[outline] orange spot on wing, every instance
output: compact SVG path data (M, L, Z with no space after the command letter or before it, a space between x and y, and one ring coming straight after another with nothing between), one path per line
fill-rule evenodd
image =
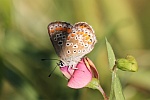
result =
M63 28L61 27L58 29L61 31L63 31Z
M50 30L51 33L54 33L54 30Z
M71 37L74 37L75 35L76 34L71 34Z
M89 40L91 38L88 36L84 39Z
M54 30L58 31L67 31L67 29L62 27L59 27Z
M84 28L84 26L80 26L80 28Z
M92 44L92 42L90 41L88 41L88 44Z
M54 30L58 31L60 31L64 30L60 27L59 27Z
M67 31L67 28L64 28L61 30L66 31Z
M84 33L83 36L87 37L88 35Z
M56 31L58 31L58 28L55 28Z
M79 35L83 35L85 33L83 32L79 32L78 31Z
M71 29L68 28L67 31L67 33L71 33Z
M80 32L75 33L79 35L80 35Z
M67 40L70 40L70 36L69 37L68 35Z

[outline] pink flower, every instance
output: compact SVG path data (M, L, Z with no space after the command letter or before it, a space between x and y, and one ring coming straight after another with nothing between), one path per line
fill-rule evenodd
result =
M79 69L71 69L73 68L68 69L68 66L62 67L60 69L64 76L68 79L68 83L67 86L71 88L77 89L85 87L92 79L93 78L97 78L98 80L99 76L98 72L97 70L93 63L89 58L85 57L84 58L83 57L79 63L78 63L76 67Z

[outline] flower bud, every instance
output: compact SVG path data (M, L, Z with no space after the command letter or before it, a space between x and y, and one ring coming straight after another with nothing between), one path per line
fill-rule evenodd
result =
M116 63L117 68L118 68L124 71L136 72L138 70L138 66L137 62L133 56L129 55L127 55L126 58L122 58L117 60Z

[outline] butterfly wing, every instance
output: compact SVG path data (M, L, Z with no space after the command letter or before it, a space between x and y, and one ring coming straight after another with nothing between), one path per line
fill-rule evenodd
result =
M73 26L70 24L65 22L55 21L57 22L53 22L48 25L48 32L52 43L54 47L57 54L65 64L67 66L74 66L80 61L83 56L92 51L97 40L93 30L91 26L84 22L81 22L77 23Z
M54 47L57 54L61 59L62 55L65 55L63 51L63 50L65 47L66 43L66 39L67 37L71 32L72 25L68 23L64 22L56 21L57 22L53 22L48 25L48 32L50 37L51 43L52 41L53 47Z
M96 39L96 35L95 37L94 31L91 26L84 22L78 22L80 23L76 23L72 28L72 32L69 34L68 34L65 48L64 49L66 56L63 56L62 59L68 58L68 60L70 59L76 61L76 62L80 61L81 58L88 53L91 52L94 47L95 44L97 40Z

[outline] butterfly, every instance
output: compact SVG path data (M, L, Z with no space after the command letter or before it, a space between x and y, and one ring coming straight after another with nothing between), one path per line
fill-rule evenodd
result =
M51 22L48 26L48 31L50 38L51 41L56 52L56 53L60 58L60 62L58 64L59 67L63 67L68 66L68 67L73 69L77 69L76 66L81 59L87 54L91 52L93 50L94 46L97 41L93 28L88 24L85 22L79 22L72 25L69 23L61 21L54 21L56 22Z

